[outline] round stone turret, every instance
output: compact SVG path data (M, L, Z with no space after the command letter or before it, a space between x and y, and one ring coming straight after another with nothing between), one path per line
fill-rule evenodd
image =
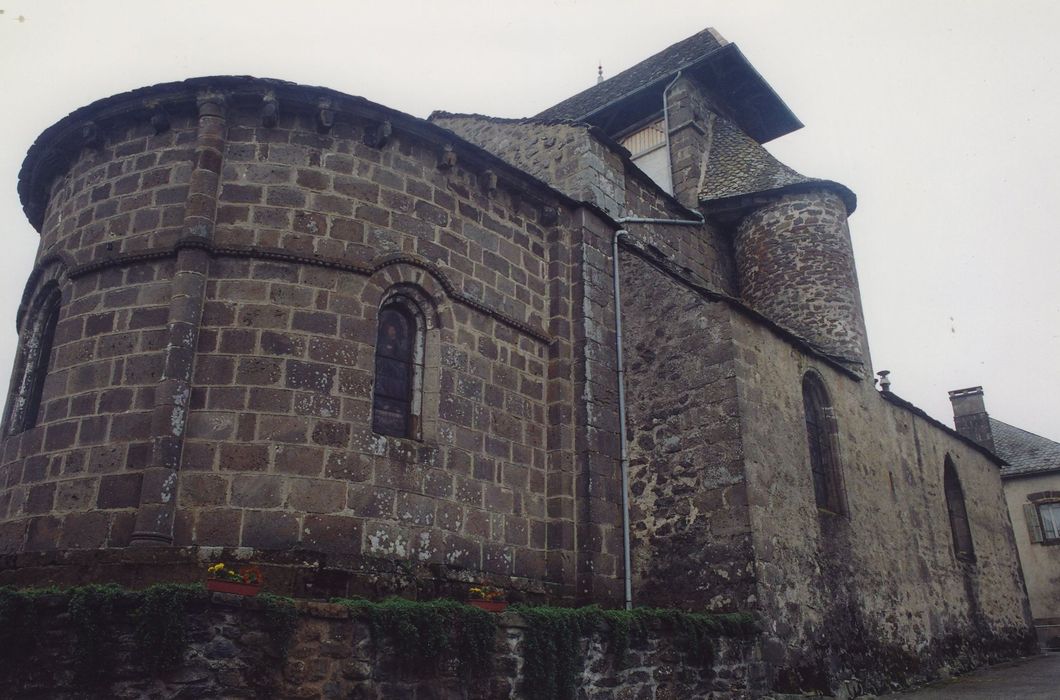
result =
M755 209L739 222L735 239L735 253L740 294L755 309L801 336L823 351L864 375L870 370L864 320L847 221L847 209L841 197L829 189L813 189L779 196Z

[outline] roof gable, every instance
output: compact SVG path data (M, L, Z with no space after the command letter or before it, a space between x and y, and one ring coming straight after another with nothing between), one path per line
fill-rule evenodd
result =
M742 129L761 144L802 127L801 123L747 60L735 44L728 43L710 27L667 48L608 79L581 92L537 114L536 118L584 121L599 126L611 115L628 107L639 98L660 99L667 84L681 71L695 76L714 89Z

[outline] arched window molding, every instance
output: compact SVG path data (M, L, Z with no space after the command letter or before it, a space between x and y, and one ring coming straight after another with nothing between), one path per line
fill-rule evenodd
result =
M38 297L38 302L28 317L20 342L5 415L6 434L16 434L35 427L38 422L44 386L49 368L55 331L60 313L61 297L57 284L51 283L42 290Z
M971 562L975 561L974 549L963 491L957 471L951 457L947 453L944 463L944 490L955 555L959 560Z
M805 423L810 464L816 504L819 510L831 514L842 514L845 509L843 503L835 416L828 393L821 378L815 372L807 372L803 377L802 388Z
M372 417L372 429L376 434L419 440L433 437L436 425L438 360L437 339L437 316L428 296L415 285L401 284L393 287L384 295L378 311L374 371Z

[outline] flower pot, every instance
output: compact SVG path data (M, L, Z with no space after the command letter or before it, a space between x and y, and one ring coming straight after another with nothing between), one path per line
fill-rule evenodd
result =
M477 607L488 612L499 613L504 611L508 606L508 602L504 601L471 600L467 602L473 606Z
M248 596L255 596L261 591L261 584L250 584L239 582L216 579L206 579L206 587L208 591L225 593Z

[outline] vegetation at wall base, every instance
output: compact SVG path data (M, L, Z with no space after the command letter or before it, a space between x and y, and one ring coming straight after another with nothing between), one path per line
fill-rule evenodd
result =
M747 613L717 614L695 613L673 609L637 608L630 610L605 610L595 606L564 608L536 606L514 606L512 610L522 616L527 625L524 642L524 691L528 696L545 700L566 700L574 697L578 671L582 668L582 640L598 632L607 639L608 650L621 663L633 638L643 638L651 626L662 626L672 631L674 646L683 652L688 665L703 668L712 664L714 653L712 638L720 636L737 637L751 637L757 630L754 616Z
M126 590L115 584L93 584L71 589L68 606L68 611L76 638L74 650L74 664L79 682L93 686L106 677L114 666L114 628L115 609L127 594Z
M99 684L115 672L122 621L134 623L134 660L152 675L181 666L189 641L187 603L207 596L202 585L158 584L137 592L112 584L94 584L65 590L0 588L0 675L6 675L33 656L41 641L40 621L42 605L52 609L65 604L75 639L73 663L78 682L86 687ZM596 634L619 666L631 647L654 629L668 630L671 646L683 654L687 667L706 668L713 662L715 637L749 638L758 632L755 617L747 613L709 614L667 609L604 610L596 606L573 608L516 605L509 609L524 620L523 681L526 696L542 700L566 700L573 697L587 641ZM345 607L352 617L365 621L378 649L388 642L402 670L422 674L437 671L441 661L453 659L462 678L487 675L493 667L499 617L455 600L413 601L395 597L380 601L336 598L331 601ZM258 596L266 632L277 654L286 657L300 615L294 599L265 593Z
M298 614L293 598L267 593L262 593L256 599L263 604L266 630L278 653L282 657L286 657L288 652L291 639L297 626Z
M32 657L37 647L39 630L38 617L38 606L39 598L57 593L58 589L19 589L5 586L0 588L0 675L4 675L24 660Z
M136 622L135 636L140 655L141 663L146 670L153 673L175 668L181 665L187 645L187 620L185 606L187 601L202 592L201 584L157 584L133 595L141 602L134 615Z
M444 654L453 653L458 661L458 671L462 677L486 673L492 666L496 632L494 617L482 610L453 600L443 599L422 602L393 597L379 602L358 598L348 599L336 598L331 601L347 608L352 616L363 619L368 623L374 643L378 645L384 639L389 639L399 654L405 654L402 665L407 669L434 669Z

